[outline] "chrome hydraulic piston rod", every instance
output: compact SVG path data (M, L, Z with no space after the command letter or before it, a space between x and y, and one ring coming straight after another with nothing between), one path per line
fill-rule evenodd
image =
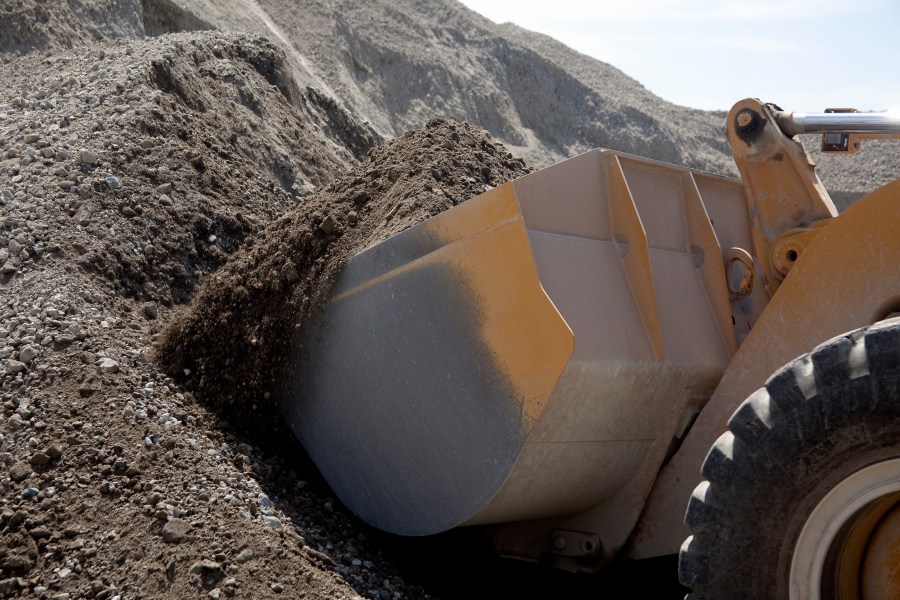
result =
M789 136L800 134L848 133L857 134L900 134L900 114L896 113L831 112L823 113L810 113L775 111L774 115L777 123L783 132Z

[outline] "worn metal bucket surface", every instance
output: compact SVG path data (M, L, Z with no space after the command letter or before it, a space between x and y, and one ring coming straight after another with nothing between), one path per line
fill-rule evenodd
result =
M698 398L708 398L735 349L745 315L758 309L755 294L735 303L729 302L721 248L750 246L743 189L738 180L701 173L599 149L493 189L361 253L347 263L325 311L309 325L298 387L286 410L289 423L337 495L354 513L378 528L405 535L427 535L460 525L534 519L576 513L606 503L632 479L654 446L671 439Z

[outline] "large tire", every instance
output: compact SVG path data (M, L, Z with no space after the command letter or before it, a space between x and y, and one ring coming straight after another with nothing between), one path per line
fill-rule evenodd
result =
M893 583L882 572L886 535L894 558L900 550L897 527L900 521L900 324L896 318L834 338L777 371L764 386L741 404L728 423L729 430L715 442L701 468L705 480L691 494L685 520L692 533L682 546L679 559L680 582L692 589L691 599L862 598L880 597L872 586L886 586L897 593L900 580L895 570ZM876 531L881 533L880 547L866 556ZM894 528L882 526L890 520Z

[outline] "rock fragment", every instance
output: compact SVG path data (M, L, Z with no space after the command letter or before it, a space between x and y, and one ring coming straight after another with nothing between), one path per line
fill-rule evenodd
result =
M182 542L188 535L192 527L190 523L182 519L176 518L171 518L164 526L162 532L163 540L168 543L176 544Z
M102 372L110 374L119 372L120 368L120 363L113 359L108 357L104 357L98 362L98 366Z
M43 466L51 462L51 457L47 454L43 452L37 452L33 454L30 460L30 464L34 467Z
M152 320L156 319L158 315L158 308L156 303L152 302L148 302L143 305L143 313L146 318Z
M9 475L12 480L16 482L24 481L32 472L32 469L30 465L23 461L18 461L11 466L9 470Z
M27 365L31 363L34 358L38 355L39 350L39 346L29 345L20 351L19 360Z
M90 151L85 149L81 149L79 153L79 164L90 167L95 165L97 161L97 155Z
M7 360L6 367L8 372L13 373L18 373L26 370L27 366L24 362L19 361L9 359L11 360Z
M252 548L246 548L241 551L238 554L235 558L235 561L241 564L248 562L254 558L254 554Z
M329 215L322 222L319 226L320 230L327 235L331 234L335 231L337 227L337 223L333 217Z

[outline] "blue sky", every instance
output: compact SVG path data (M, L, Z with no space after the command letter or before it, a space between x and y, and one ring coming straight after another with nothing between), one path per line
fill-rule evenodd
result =
M783 109L805 112L820 112L827 107L854 107L863 110L900 110L900 0L615 0L462 0L463 4L497 23L510 21L525 28L550 35L574 49L615 66L658 95L677 104L699 108L726 110L743 97L754 97L779 104Z

